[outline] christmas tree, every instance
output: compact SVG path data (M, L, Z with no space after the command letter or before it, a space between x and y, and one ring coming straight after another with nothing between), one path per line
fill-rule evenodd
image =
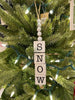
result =
M0 88L4 87L5 88L1 98L1 100L73 100L74 85L75 77L75 56L74 52L75 46L75 31L70 31L70 4L68 0L35 0L37 1L29 0L7 0L7 2L3 0L0 0L0 6L1 4L0 13L0 18L6 23L4 24L8 27L4 27L4 25L0 25L0 33L3 34L4 38L0 37L0 41L4 43L5 44L0 44L0 46L6 47L8 48L4 51L0 53ZM45 20L42 25L42 37L43 39L46 43L46 67L47 71L46 82L47 82L45 86L36 86L35 83L35 70L33 58L34 58L33 47L33 42L38 40L37 39L37 16L36 11L35 2L38 9L40 4L40 14L44 14L49 11L49 17L45 19Z

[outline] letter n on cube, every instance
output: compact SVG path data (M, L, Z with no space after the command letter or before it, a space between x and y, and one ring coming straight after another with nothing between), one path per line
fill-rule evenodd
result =
M45 53L34 53L34 61L35 65L37 63L45 63Z

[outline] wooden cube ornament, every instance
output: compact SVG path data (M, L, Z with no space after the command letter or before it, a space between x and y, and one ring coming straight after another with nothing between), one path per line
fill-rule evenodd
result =
M36 76L35 77L35 85L40 85L38 86L46 85L46 75L40 75L42 76L38 75Z
M45 63L45 53L34 53L34 61L35 65L37 62L38 64L41 63Z
M35 75L46 75L46 64L35 64Z
M34 41L34 51L35 53L38 52L36 53L45 52L45 41Z

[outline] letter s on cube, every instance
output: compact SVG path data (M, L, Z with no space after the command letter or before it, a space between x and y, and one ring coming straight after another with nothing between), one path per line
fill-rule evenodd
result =
M41 53L45 52L45 41L34 41L34 52L36 53L38 53L43 52Z

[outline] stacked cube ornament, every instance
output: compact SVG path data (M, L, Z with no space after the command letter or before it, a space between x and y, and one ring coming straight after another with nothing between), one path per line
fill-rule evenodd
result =
M39 18L37 21L38 25L37 23L37 28L38 34L37 32L38 37L38 41L34 41L34 57L35 71L35 85L37 85L41 86L46 84L46 69L45 56L45 41L42 41L42 39L41 34L42 36L41 29L41 21Z

